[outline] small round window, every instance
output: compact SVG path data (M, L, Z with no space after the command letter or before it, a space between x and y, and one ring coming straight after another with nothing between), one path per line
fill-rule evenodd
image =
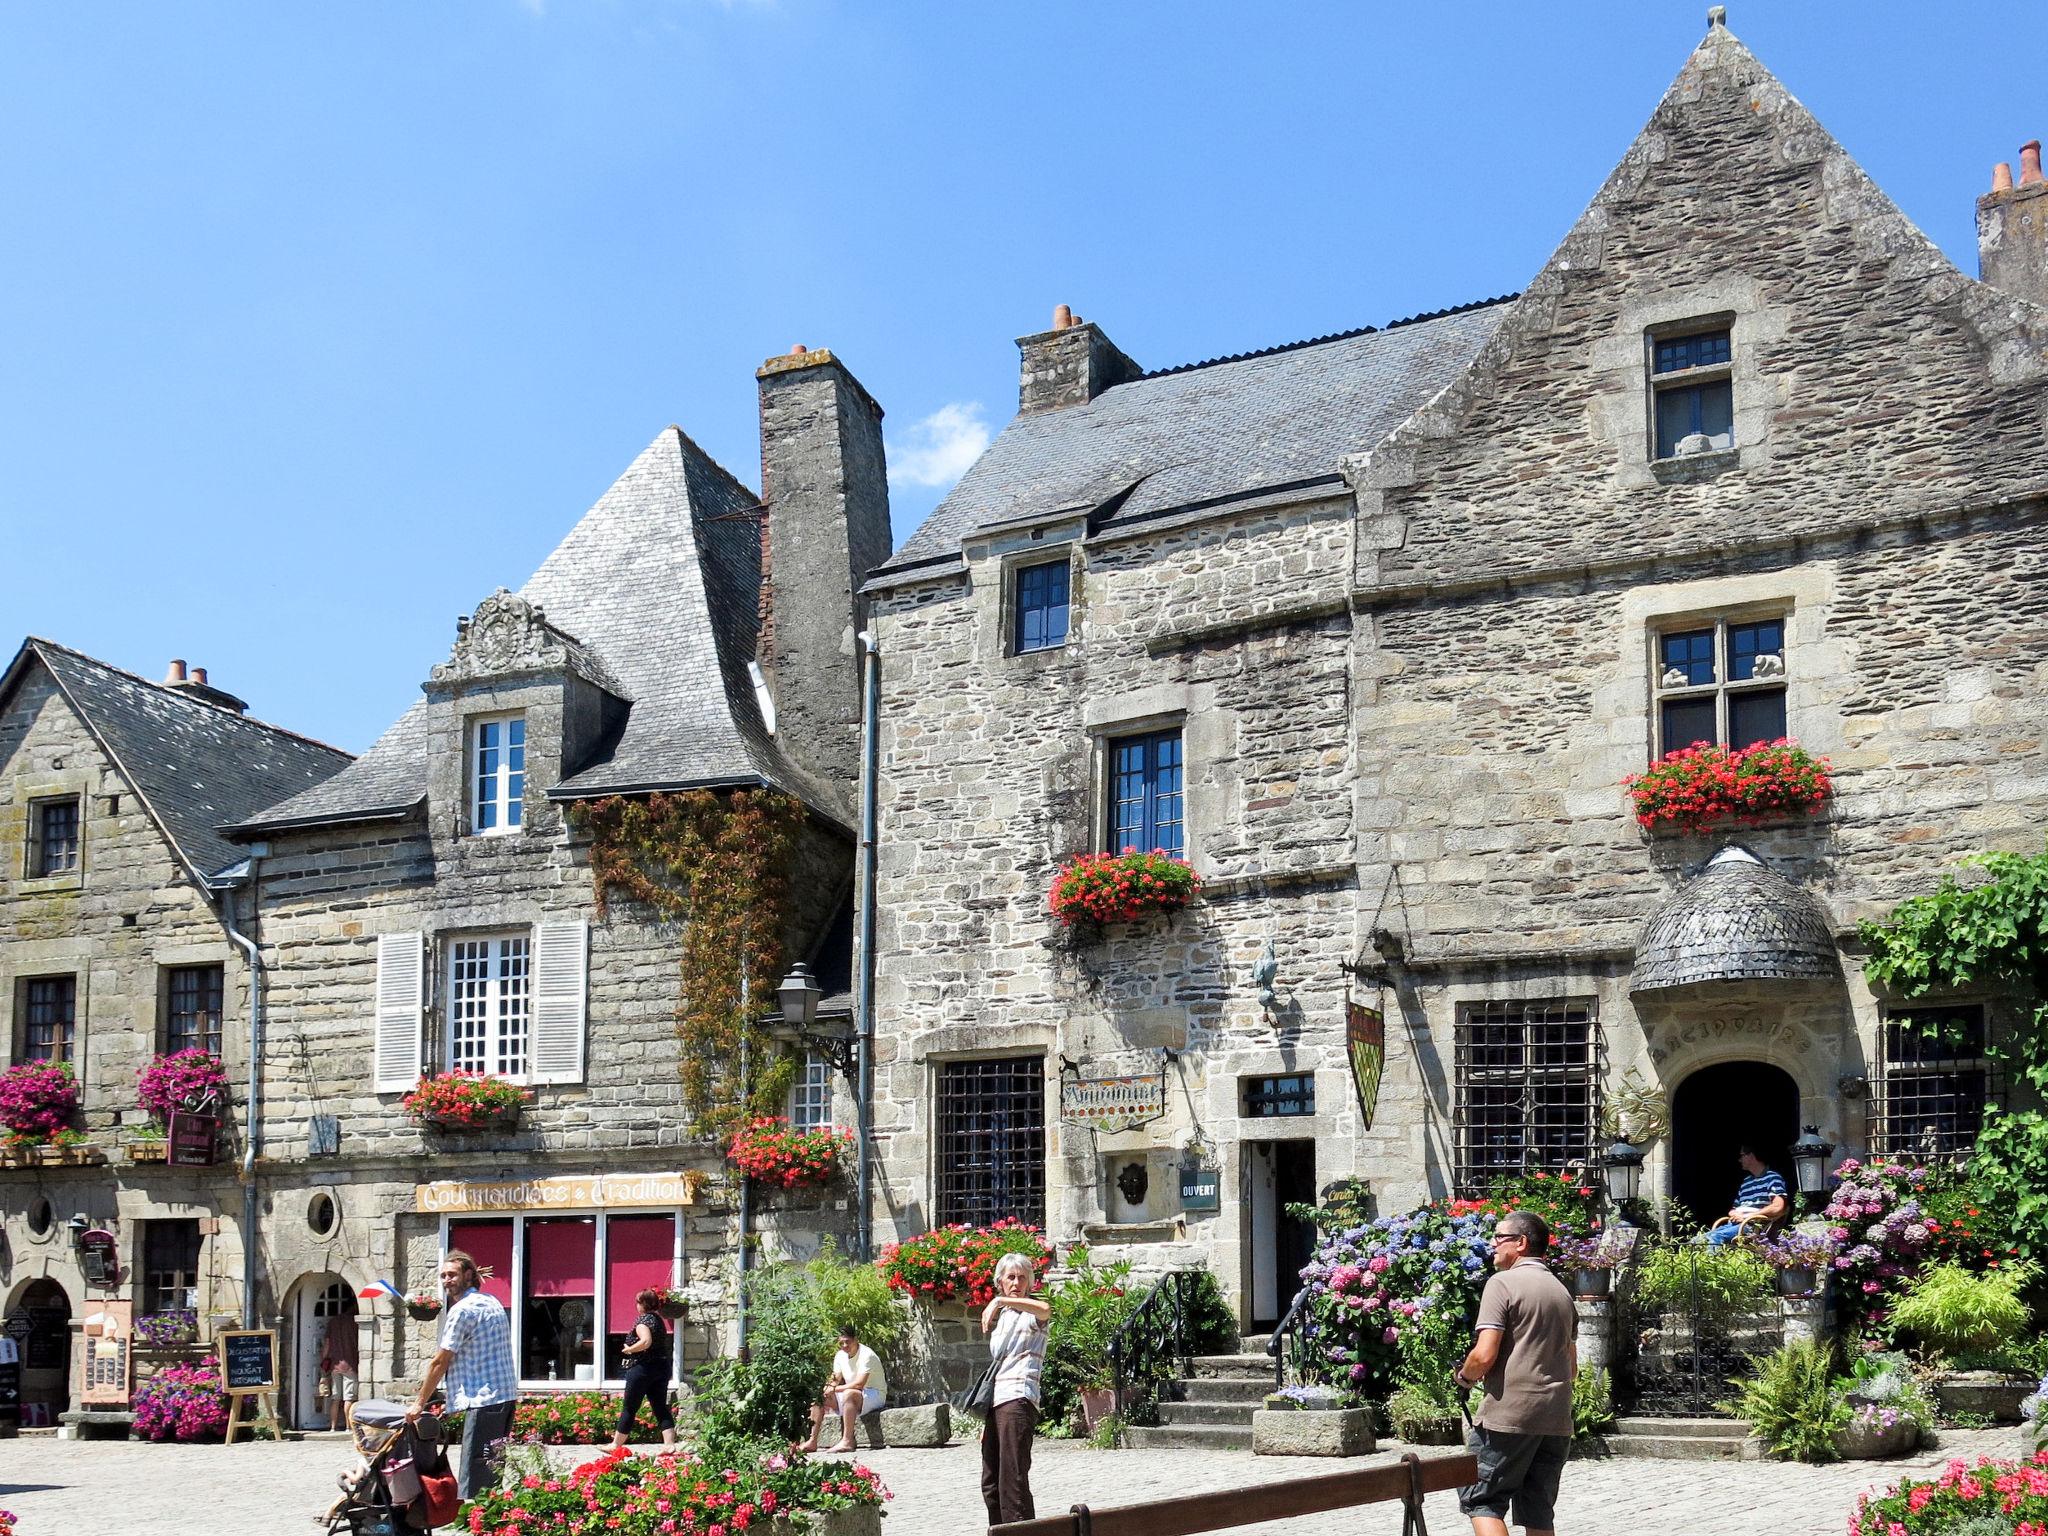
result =
M55 1225L55 1213L49 1198L39 1196L30 1205L27 1218L30 1232L36 1239L47 1237Z
M314 1195L308 1207L307 1219L309 1227L316 1236L325 1237L331 1236L338 1226L339 1214L336 1202L330 1194L322 1192Z

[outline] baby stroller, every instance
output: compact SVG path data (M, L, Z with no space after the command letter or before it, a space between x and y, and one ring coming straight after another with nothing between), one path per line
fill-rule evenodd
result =
M342 1496L326 1513L328 1536L412 1536L453 1520L458 1508L457 1485L443 1447L439 1408L410 1422L405 1404L384 1400L368 1400L351 1405L350 1426L359 1461L340 1477Z

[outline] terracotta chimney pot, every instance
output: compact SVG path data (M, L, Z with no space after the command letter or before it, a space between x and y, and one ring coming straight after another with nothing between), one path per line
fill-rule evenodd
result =
M207 670L202 667L193 667L191 671L191 681L201 687L207 687Z
M2012 190L2014 185L2012 170L2009 163L2001 162L1994 167L1992 193L2002 193Z
M2041 142L2037 139L2028 142L2021 147L2021 171L2018 184L2023 186L2041 183L2044 179L2041 156Z
M174 659L170 662L168 672L164 682L168 684L180 683L186 680L187 672L186 662L182 659Z
M1076 323L1069 305L1063 303L1056 306L1053 314L1052 329L1057 331L1072 327Z
M794 356L802 356L807 354L808 350L807 346L802 343L792 344L789 355Z

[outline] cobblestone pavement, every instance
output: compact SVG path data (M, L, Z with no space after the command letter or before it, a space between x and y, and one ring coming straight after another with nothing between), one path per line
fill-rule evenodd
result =
M21 1517L20 1536L309 1536L349 1455L344 1437L318 1437L286 1445L189 1446L62 1440L32 1436L0 1442L0 1505ZM1687 1536L1841 1536L1858 1492L1957 1456L2018 1455L2018 1431L1948 1432L1942 1450L1882 1466L1866 1463L1814 1468L1768 1463L1610 1461L1571 1463L1557 1511L1562 1536L1623 1536L1675 1526ZM1104 1452L1062 1442L1039 1442L1033 1480L1040 1512L1055 1512L1081 1501L1104 1506L1327 1472L1343 1463L1189 1451ZM896 1494L885 1529L889 1536L962 1536L983 1526L976 1447L965 1444L941 1450L880 1451L865 1456ZM1401 1529L1398 1505L1255 1527L1260 1536L1319 1536L1334 1529L1392 1535ZM1469 1531L1449 1493L1428 1500L1428 1523L1437 1536Z

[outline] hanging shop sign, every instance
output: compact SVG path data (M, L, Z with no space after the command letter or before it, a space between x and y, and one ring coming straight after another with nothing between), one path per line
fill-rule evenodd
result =
M1369 1130L1372 1126L1385 1065L1385 1027L1383 1014L1379 1008L1370 1008L1356 1002L1347 1002L1347 1053L1361 1115L1361 1130Z
M209 1167L214 1163L219 1124L219 1116L175 1109L170 1115L167 1131L167 1164L172 1166Z
M1195 1164L1183 1164L1180 1170L1180 1196L1183 1212L1215 1212L1220 1210L1221 1171L1217 1168Z
M90 1229L79 1235L78 1246L81 1263L87 1284L109 1289L118 1283L119 1271L117 1259L118 1245L113 1232L102 1229Z
M503 1182L444 1181L416 1186L416 1209L422 1213L446 1213L677 1206L694 1205L704 1176L694 1172L562 1176Z
M1166 1108L1164 1073L1097 1078L1063 1078L1061 1085L1061 1117L1065 1122L1105 1131L1133 1129L1164 1117Z

